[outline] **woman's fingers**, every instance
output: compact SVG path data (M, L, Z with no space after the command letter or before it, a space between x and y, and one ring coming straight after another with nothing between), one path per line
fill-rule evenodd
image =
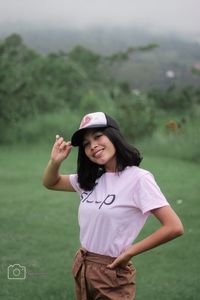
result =
M65 142L63 137L62 137L57 134L56 137L55 145L57 149L62 150L66 148L67 142Z
M53 159L58 160L62 159L62 160L66 158L70 152L72 147L71 143L70 141L66 142L63 137L57 134L56 136L56 140L52 151L52 155Z
M62 142L59 147L60 150L66 150L66 149L71 147L71 143L69 142L62 141Z
M56 143L55 141L56 145L59 145L59 147L64 140L64 138L58 135L56 135Z
M131 258L125 251L124 253L123 253L114 260L111 264L107 265L107 268L111 269L115 269L116 267L120 266L124 268L126 268L127 265Z
M118 258L116 258L111 264L107 265L107 268L112 269L116 268L117 267L119 263L118 262Z

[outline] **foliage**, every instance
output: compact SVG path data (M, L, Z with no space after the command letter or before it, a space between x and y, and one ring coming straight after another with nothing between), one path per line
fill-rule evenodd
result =
M32 95L30 89L28 88L31 83L31 76L32 70L31 66L34 66L35 62L38 58L37 54L31 50L28 49L24 46L20 37L16 35L13 35L4 40L6 41L0 44L0 55L1 53L0 64L1 71L0 80L0 118L1 122L5 122L9 126L10 124L15 122L29 114L35 110L35 103L29 101Z
M98 111L104 111L113 116L115 115L116 107L115 108L115 103L110 94L109 90L102 86L99 86L94 89L90 89L85 92L82 96L80 106L80 110L85 114L89 112Z
M200 76L200 69L198 68L192 67L191 72L195 75Z
M131 140L138 139L142 137L151 135L155 128L155 107L153 101L144 94L140 93L133 93L135 92L129 94L125 97L120 98L117 104L117 118L122 126L123 131L126 136Z
M159 124L151 137L146 137L138 143L143 153L147 153L153 155L158 155L163 157L167 157L174 158L200 163L200 138L199 140L200 132L200 110L197 110L195 115L191 118L186 112L181 114L172 115L171 113L165 114L157 120L158 125ZM169 123L178 125L175 127L168 127Z
M72 122L80 119L83 114L93 111L104 111L116 118L120 124L125 135L131 139L140 139L153 133L156 127L155 118L155 111L162 109L166 111L186 111L193 115L198 111L200 100L200 89L189 86L185 87L181 90L177 90L173 84L166 90L153 89L146 95L139 91L132 89L129 83L125 81L119 82L115 81L109 72L110 66L129 60L130 56L136 52L148 51L157 47L157 45L151 44L141 47L130 47L122 52L115 53L109 56L103 56L79 45L75 47L68 53L61 51L43 56L25 46L22 39L18 34L13 34L0 43L0 124L1 128L0 135L0 143L7 143L24 140L29 142L39 140L42 132L53 134L62 126L66 128L66 122Z
M129 47L127 50L115 53L109 56L105 57L108 62L113 63L117 62L117 63L129 60L130 57L133 53L143 51L147 51L152 50L158 47L158 45L156 44L149 44L145 46L133 47Z
M76 64L61 53L57 54L50 54L46 57L42 56L27 48L19 35L13 34L0 43L0 66L1 70L0 81L0 124L5 130L1 130L0 137L0 142L5 142L7 139L6 129L12 131L24 121L31 118L34 119L37 115L49 112L59 111L64 107L70 107L75 108L79 105L82 92L87 86L87 74L80 64Z
M78 45L80 46L76 46L73 50L68 53L68 57L72 62L77 64L82 67L82 68L85 72L86 75L87 73L87 79L91 79L95 77L97 80L99 73L98 71L97 71L101 61L101 57L100 55L95 53L88 49L84 48L85 47Z
M80 117L78 114L74 114L68 109L64 109L61 111L40 114L35 116L34 118L25 120L21 119L14 126L6 128L4 136L4 144L10 144L18 142L27 143L31 143L31 144L35 143L44 142L53 142L56 134L62 135L65 139L69 140L71 136L73 131L76 130L78 125L80 121Z
M196 88L191 86L187 86L183 88L180 90L176 89L176 85L172 85L167 89L165 90L153 89L149 91L148 96L153 99L154 99L156 106L163 109L167 111L174 111L178 112L183 111L187 111L185 110L192 112L193 108L194 110L196 106L200 104L200 88Z
M135 103L132 96L130 96L131 88L126 82L118 83L114 81L107 71L111 63L121 62L121 53L116 53L109 57L105 57L81 46L77 46L68 53L61 51L57 53L51 53L45 56L39 54L25 46L21 37L17 34L13 34L0 43L0 66L1 70L0 79L0 124L2 129L0 135L0 143L22 140L26 137L27 141L35 140L33 131L38 132L43 114L56 113L59 115L61 111L68 109L75 116L84 114L93 111L105 111L110 114L119 118L125 129L130 128L127 123L126 113L130 114L134 109L141 110L138 116L142 117L144 126L148 125L148 129L144 130L139 130L135 128L134 136L139 136L150 130L149 121L143 121L148 118L148 108L144 108L143 100L140 100L140 105ZM149 45L145 47L130 47L124 52L127 59L134 51L144 51L152 49L156 45ZM38 126L33 124L38 121ZM32 130L29 128L32 124ZM55 119L54 114L52 118Z

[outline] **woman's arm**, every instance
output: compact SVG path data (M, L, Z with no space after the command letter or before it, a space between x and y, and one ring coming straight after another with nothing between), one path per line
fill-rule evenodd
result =
M174 211L170 206L166 206L160 208L154 209L152 212L156 218L160 221L161 227L156 231L147 237L142 240L131 246L115 260L112 264L107 267L111 268L115 268L119 265L126 265L131 258L141 253L156 247L173 239L183 234L184 232L183 226L179 218Z
M58 136L53 146L51 154L51 157L44 172L43 179L43 184L46 188L55 190L66 191L75 191L70 182L69 177L68 175L61 175L59 172L60 167L64 159L65 160L66 159L70 152L72 147L70 142L65 142L63 138Z

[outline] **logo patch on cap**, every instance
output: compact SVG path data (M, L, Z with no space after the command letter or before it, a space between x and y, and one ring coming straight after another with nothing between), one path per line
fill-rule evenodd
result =
M86 115L83 119L80 125L80 129L84 127L89 124L92 119L89 115Z
M89 127L95 127L99 126L102 127L107 125L107 122L105 114L101 112L95 112L97 113L92 113L85 115L81 122L79 129L81 129Z

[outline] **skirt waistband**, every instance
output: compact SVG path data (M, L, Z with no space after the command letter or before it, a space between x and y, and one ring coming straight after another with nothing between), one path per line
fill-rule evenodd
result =
M83 248L80 248L77 253L77 257L78 256L82 258L82 260L89 261L96 263L99 263L105 265L111 264L116 258L117 257L113 257L100 254L96 253L90 252Z

